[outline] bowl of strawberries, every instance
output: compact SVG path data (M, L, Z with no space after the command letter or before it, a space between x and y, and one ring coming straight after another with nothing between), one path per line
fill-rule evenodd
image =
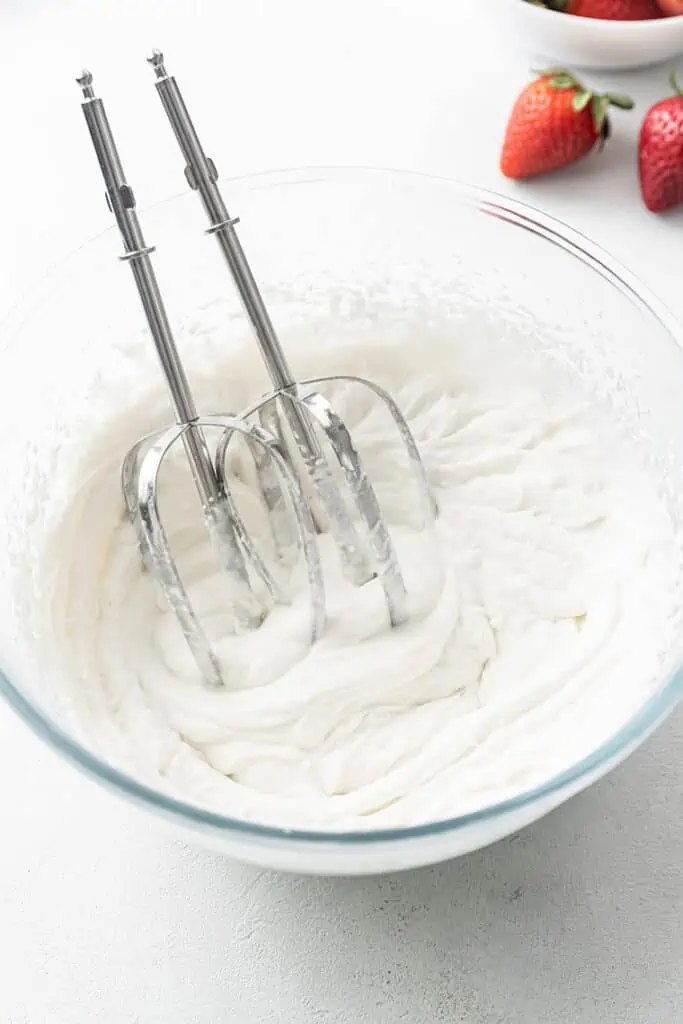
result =
M577 67L600 69L623 69L650 65L671 60L683 53L683 0L494 0L497 24L509 36L514 35L525 50L534 56Z

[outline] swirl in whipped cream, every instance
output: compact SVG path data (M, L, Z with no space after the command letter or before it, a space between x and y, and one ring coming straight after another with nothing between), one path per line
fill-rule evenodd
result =
M349 370L388 386L412 425L440 508L438 534L445 577L442 590L425 557L424 539L410 525L400 444L387 417L346 388L334 395L376 480L410 586L414 615L408 625L391 631L377 583L349 590L328 537L321 537L330 617L323 639L311 647L306 638L304 581L291 606L274 609L258 632L236 637L224 581L211 552L182 459L173 460L163 479L162 506L197 607L216 643L229 685L216 692L204 686L174 618L142 564L119 494L119 464L134 435L154 427L145 410L163 408L162 383L132 410L121 392L104 410L90 443L81 447L73 468L80 481L46 540L37 573L45 631L55 633L57 665L89 742L103 757L187 801L240 818L276 825L339 830L404 826L469 812L528 789L579 759L624 723L656 686L672 637L675 537L654 479L606 429L586 397L548 397L521 362L516 373L427 325L394 342L366 323L355 346L348 323L338 344L312 345L329 327L300 328L298 346L311 372ZM196 382L199 407L227 411L263 391L263 373L256 352L248 345L232 355L218 355ZM265 528L247 483L235 482L253 535ZM297 350L296 330L287 345Z

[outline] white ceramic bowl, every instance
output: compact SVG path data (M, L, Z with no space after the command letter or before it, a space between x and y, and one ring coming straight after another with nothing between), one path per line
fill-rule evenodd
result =
M532 57L545 59L553 64L572 67L599 69L625 69L651 65L673 60L683 53L683 16L655 19L650 21L620 22L577 17L549 10L521 0L486 0L498 30L504 33L506 40L514 39L519 46Z
M276 322L293 301L308 311L313 296L341 286L362 297L372 287L397 298L431 295L440 315L485 317L491 358L496 358L496 338L549 350L596 382L614 387L622 419L628 409L666 456L672 494L683 495L683 357L680 327L636 279L585 237L520 203L442 179L379 170L313 169L260 175L225 184L228 202L241 217L242 237ZM172 796L160 785L134 778L125 766L111 764L83 733L55 670L37 650L29 616L31 547L21 542L40 518L35 482L61 453L61 433L54 427L97 415L96 399L104 386L118 387L128 360L104 375L113 343L140 334L141 315L129 274L117 264L121 249L114 229L88 243L43 280L0 329L0 466L0 694L38 736L98 784L169 824L182 836L242 860L284 870L328 874L363 874L409 868L461 855L522 828L594 782L630 754L662 722L683 696L683 651L629 722L606 723L605 740L596 750L537 787L472 813L416 827L352 832L289 830L236 820ZM142 212L147 239L157 244L156 264L174 324L222 297L239 309L218 256L203 234L204 222L193 195L188 194ZM683 502L677 502L671 516L683 519ZM192 370L192 348L182 354Z

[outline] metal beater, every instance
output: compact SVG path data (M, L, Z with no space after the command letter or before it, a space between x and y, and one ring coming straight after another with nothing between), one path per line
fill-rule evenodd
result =
M260 496L268 513L277 565L287 564L294 540L306 563L311 605L311 642L319 638L325 623L325 589L316 532L327 528L337 544L346 577L360 587L376 577L384 592L390 624L399 627L409 616L407 589L396 550L375 493L347 427L317 386L335 380L369 389L387 408L403 441L417 487L424 529L432 531L436 510L418 448L404 417L388 391L361 377L343 375L299 382L293 375L236 233L237 219L229 215L219 189L217 167L204 153L175 79L167 74L162 53L154 51L149 59L155 73L157 89L186 163L185 175L190 187L198 192L211 224L206 232L216 237L251 325L274 389L237 415L199 416L179 354L150 258L155 248L146 244L136 211L135 196L125 177L103 103L94 93L91 74L85 70L77 80L83 92L82 108L105 183L107 203L116 220L126 250L121 258L129 263L169 392L176 424L139 440L124 457L121 476L124 498L146 566L156 578L180 624L204 681L216 687L225 684L219 661L193 607L171 551L158 508L159 471L166 456L180 439L184 448L216 554L231 582L238 624L242 629L258 628L267 613L264 589L271 602L286 603L287 595L251 539L232 494L226 467L227 448L237 435L243 438L253 459ZM212 456L208 433L220 437ZM321 522L316 522L312 509L319 509Z

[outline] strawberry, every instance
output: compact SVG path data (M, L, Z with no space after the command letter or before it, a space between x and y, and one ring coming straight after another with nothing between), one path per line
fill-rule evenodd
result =
M549 9L587 18L624 21L639 20L646 20L662 17L661 7L667 2L675 4L676 0L661 0L658 7L658 0L528 0L538 6L543 6Z
M683 15L683 0L657 0L658 5L664 15L671 16Z
M538 78L524 89L514 105L507 127L500 162L501 171L508 178L523 179L558 169L587 155L599 142L601 146L609 136L610 128L607 114L610 104L628 110L634 105L628 97L617 95L598 95L585 88L566 70L552 69L540 73Z
M661 212L683 203L683 94L677 82L675 69L671 74L670 79L675 95L657 103L649 109L642 124L639 145L639 170L641 190L645 205L653 212Z

